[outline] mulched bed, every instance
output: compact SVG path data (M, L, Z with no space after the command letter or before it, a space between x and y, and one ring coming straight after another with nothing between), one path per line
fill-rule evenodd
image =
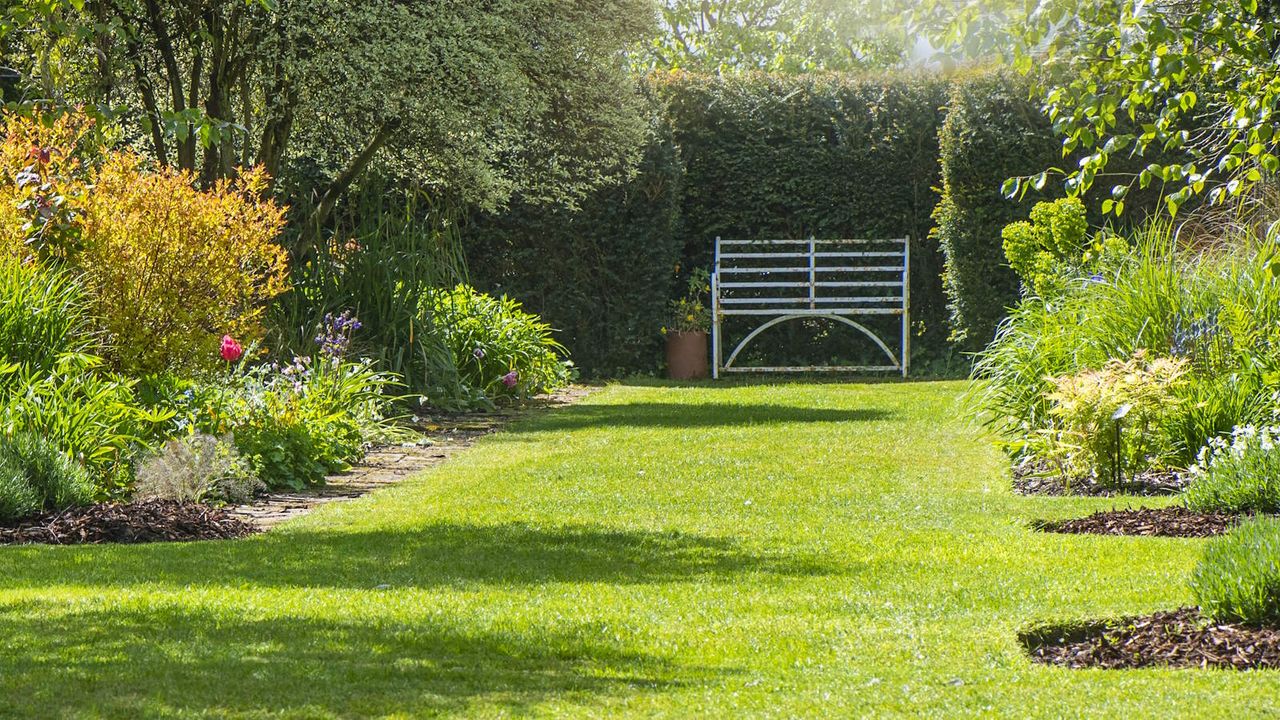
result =
M1223 534L1234 524L1240 520L1241 516L1223 513L1196 513L1180 507L1154 508L1101 511L1083 518L1066 520L1040 521L1032 524L1035 529L1054 533L1201 538Z
M1016 493L1024 495L1077 496L1105 496L1128 495L1151 496L1174 495L1185 489L1188 480L1176 471L1146 472L1129 478L1119 487L1100 484L1094 477L1070 479L1054 473L1044 466L1033 462L1016 465L1013 470L1013 488Z
M129 503L90 505L29 518L13 525L0 527L0 544L50 544L59 545L113 543L147 543L241 538L258 532L254 526L222 510L203 505L163 500L151 500Z
M1157 666L1244 669L1280 668L1280 629L1257 628L1236 624L1214 624L1202 617L1197 608L1183 608L1114 622L1040 629L1024 633L1019 637L1035 662L1073 668L1127 669Z

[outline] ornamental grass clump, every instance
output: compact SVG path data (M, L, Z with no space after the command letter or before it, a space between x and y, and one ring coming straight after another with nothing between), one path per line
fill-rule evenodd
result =
M1235 428L1230 440L1223 437L1212 437L1201 451L1195 464L1188 469L1192 479L1183 496L1186 508L1200 512L1257 513L1280 513L1280 427L1246 425Z
M1204 615L1218 623L1237 622L1259 626L1280 626L1280 520L1263 516L1242 522L1226 535L1210 541L1199 564L1192 575L1191 587Z

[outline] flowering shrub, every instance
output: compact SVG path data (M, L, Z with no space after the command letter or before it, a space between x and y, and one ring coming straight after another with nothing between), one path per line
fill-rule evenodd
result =
M250 368L230 379L230 386L205 388L191 420L201 431L221 435L229 432L239 453L250 462L256 475L270 487L287 487L296 489L323 482L326 475L344 470L363 455L367 443L386 438L392 430L386 416L390 400L384 391L397 382L392 376L375 371L368 362L349 362L331 358L315 360L304 356L285 366L271 363Z
M494 298L463 284L450 291L435 291L426 298L433 330L442 336L453 357L460 376L467 385L491 398L507 395L524 396L552 390L567 384L570 378L570 365L561 358L567 351L551 337L551 327L534 315L523 311L519 303L506 297Z
M1235 428L1230 439L1214 437L1202 448L1195 464L1188 469L1192 479L1182 500L1189 509L1204 512L1254 512L1273 513L1280 512L1280 426L1262 426L1246 425Z
M283 209L258 198L266 182L260 171L246 171L233 181L221 181L208 191L195 190L190 174L168 170L144 171L140 159L123 153L109 158L95 176L95 188L87 197L84 222L85 248L77 260L91 290L95 309L109 335L110 357L120 369L140 373L212 367L224 332L242 340L257 340L264 333L261 322L265 302L287 289L287 260L285 251L273 242L283 223Z
M1144 351L1139 351L1127 360L1110 360L1100 369L1056 378L1048 398L1051 403L1050 415L1056 420L1056 426L1042 435L1039 453L1043 458L1059 462L1069 476L1094 476L1105 483L1124 470L1142 469L1163 464L1172 453L1172 443L1162 432L1161 423L1177 404L1175 392L1186 372L1186 361L1166 358L1148 359Z

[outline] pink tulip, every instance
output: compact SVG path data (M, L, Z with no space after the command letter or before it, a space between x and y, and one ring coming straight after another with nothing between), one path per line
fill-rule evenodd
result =
M501 377L501 379L504 385L508 388L514 388L518 382L518 375L517 371L513 370Z
M221 345L220 352L222 359L229 363L234 363L242 357L243 353L243 348L238 342L229 335L224 335Z

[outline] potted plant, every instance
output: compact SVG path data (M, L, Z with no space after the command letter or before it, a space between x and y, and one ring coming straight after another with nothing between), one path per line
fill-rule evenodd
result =
M712 319L706 301L710 288L710 276L706 270L700 269L691 273L685 295L671 302L671 316L668 326L662 329L666 339L666 359L669 378L677 380L703 379L709 376L708 331Z

